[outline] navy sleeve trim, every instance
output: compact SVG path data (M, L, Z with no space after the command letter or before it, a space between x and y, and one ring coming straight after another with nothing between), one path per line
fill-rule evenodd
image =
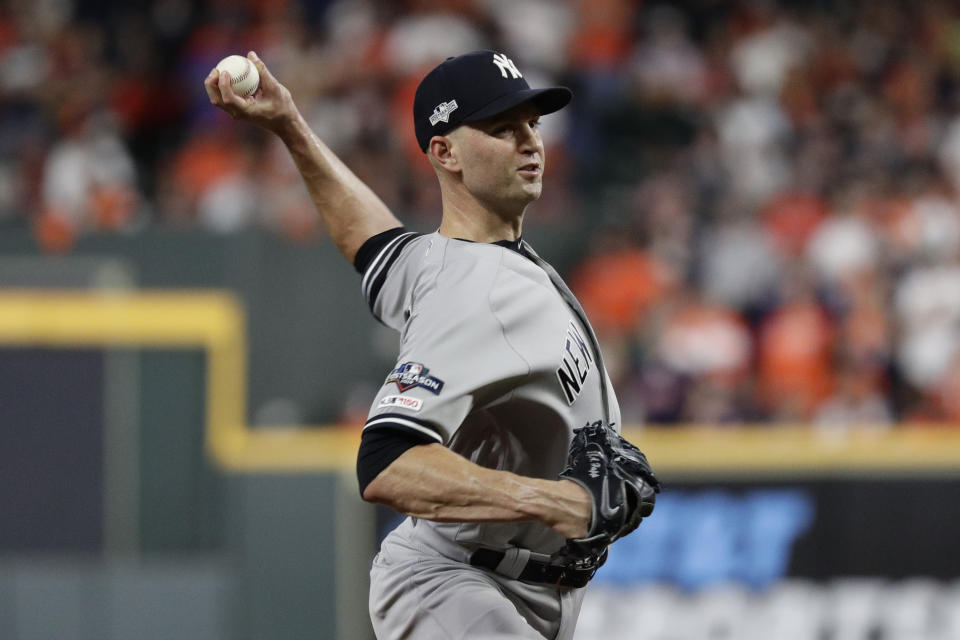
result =
M404 453L415 446L430 444L434 441L424 435L391 428L369 430L363 433L358 453L356 470L361 497L372 480Z
M367 269L386 244L398 236L408 232L401 226L373 235L364 242L356 253L353 264L358 273L363 274Z
M386 413L373 416L368 420L363 428L364 432L371 429L389 428L393 428L428 436L437 442L443 444L443 437L438 431L437 427L429 422L401 414L393 413Z
M379 293L393 264L400 255L405 246L421 234L413 232L407 232L398 235L388 242L372 261L365 273L362 282L363 294L372 312Z

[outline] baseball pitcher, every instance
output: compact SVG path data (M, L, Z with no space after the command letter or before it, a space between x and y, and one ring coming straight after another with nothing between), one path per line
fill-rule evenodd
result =
M362 275L362 294L376 319L400 333L400 352L372 404L358 453L357 472L362 498L387 505L409 516L384 542L371 570L370 615L377 637L383 640L458 638L572 639L585 587L605 558L609 544L634 530L652 511L659 484L643 454L619 436L620 413L595 335L579 303L552 267L521 237L525 208L540 196L546 160L538 127L540 117L565 107L572 95L566 87L531 89L513 61L501 52L478 51L447 59L422 78L412 109L417 140L436 172L442 193L442 217L438 231L424 235L405 229L378 197L353 175L308 128L288 92L252 52L249 56L261 74L260 89L244 98L231 91L229 74L213 70L204 82L212 103L234 116L257 124L278 135L288 148L337 247Z

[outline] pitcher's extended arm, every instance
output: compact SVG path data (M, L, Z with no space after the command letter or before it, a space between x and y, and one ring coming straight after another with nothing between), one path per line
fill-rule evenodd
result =
M269 70L253 51L246 56L256 65L260 75L260 85L256 92L246 97L238 96L231 87L229 74L212 70L203 82L211 103L237 119L250 122L276 134L287 147L306 185L314 204L335 244L342 254L352 263L356 253L365 240L376 234L402 225L377 195L365 184L313 133L300 113L288 89L278 82Z

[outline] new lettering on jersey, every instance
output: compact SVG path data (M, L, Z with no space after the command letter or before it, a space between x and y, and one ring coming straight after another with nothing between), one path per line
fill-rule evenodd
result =
M436 377L429 375L429 369L420 363L412 362L402 364L390 373L386 380L386 384L395 383L401 393L417 387L423 388L431 392L437 396L443 388L444 382Z
M561 365L556 372L564 395L569 405L573 404L580 395L582 388L593 362L593 358L587 346L586 341L573 322L571 321L566 332L561 360Z

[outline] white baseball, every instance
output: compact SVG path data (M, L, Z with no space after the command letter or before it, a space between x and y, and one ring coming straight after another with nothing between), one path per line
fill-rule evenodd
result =
M256 67L248 58L238 55L230 55L221 60L216 66L217 70L221 72L227 71L230 75L232 88L234 92L241 96L248 96L254 93L259 85L259 73Z

